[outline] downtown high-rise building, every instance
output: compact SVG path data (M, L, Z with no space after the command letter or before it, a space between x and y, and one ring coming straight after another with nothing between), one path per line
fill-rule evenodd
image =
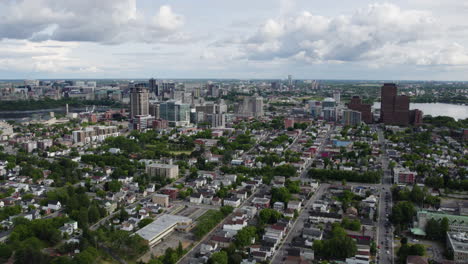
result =
M182 126L187 126L190 122L190 105L181 103L173 100L169 100L160 104L159 113L161 119L168 121L169 125L173 127Z
M155 96L159 96L159 91L158 87L157 80L153 78L152 78L150 79L149 80L149 86L148 84L149 91L150 93L154 93Z
M260 117L264 115L263 105L263 98L256 94L253 96L246 96L241 104L238 106L237 115L241 117Z
M144 87L138 86L136 87L131 88L130 93L130 118L133 118L132 119L136 116L144 115L143 116L149 115L149 96L148 89Z
M362 116L361 112L352 110L345 110L343 111L342 120L342 124L346 126L346 125L350 126L354 126L362 124L361 123L361 116Z
M212 103L212 102L201 105L196 105L195 110L196 114L194 119L195 123L205 122L209 124L210 127L225 127L226 119L225 113L227 112L227 106L221 98L220 103Z
M382 123L389 125L400 125L405 126L409 124L410 118L409 101L409 97L404 95L397 95L397 88L396 84L392 83L385 83L381 89L381 107L380 118Z
M373 118L371 108L371 104L366 104L362 103L362 99L358 96L353 96L350 101L347 105L347 107L351 110L357 111L361 113L361 117L364 122L368 124L373 123Z

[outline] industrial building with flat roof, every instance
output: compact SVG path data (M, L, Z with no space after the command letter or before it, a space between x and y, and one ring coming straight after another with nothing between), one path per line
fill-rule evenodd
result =
M468 263L468 234L463 232L447 232L447 249L448 247L450 253L453 254L453 259L456 264L463 264Z
M187 217L180 216L174 215L164 214L157 218L151 223L136 232L136 234L140 235L143 239L147 240L150 247L162 241L163 238L168 235L173 231L177 229L178 230L185 230L189 229L192 223L192 219Z

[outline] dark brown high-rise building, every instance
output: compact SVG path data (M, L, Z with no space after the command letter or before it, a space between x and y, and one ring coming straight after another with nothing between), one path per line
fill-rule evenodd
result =
M397 88L396 84L390 83L385 83L381 89L381 120L384 124L393 125L400 125L405 126L409 124L409 97L402 95L397 95Z
M361 98L358 96L353 96L351 100L347 105L349 109L360 112L361 114L361 120L368 124L372 123L373 121L371 110L371 105L369 104L363 104Z
M415 126L417 126L422 125L423 121L423 112L421 110L415 109L410 111L410 123Z

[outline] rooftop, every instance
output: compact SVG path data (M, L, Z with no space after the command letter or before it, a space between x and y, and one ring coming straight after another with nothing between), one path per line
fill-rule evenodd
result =
M136 232L136 234L140 235L142 237L146 240L151 240L168 229L180 223L184 223L192 221L190 218L181 216L165 214L163 214L158 218L154 221Z

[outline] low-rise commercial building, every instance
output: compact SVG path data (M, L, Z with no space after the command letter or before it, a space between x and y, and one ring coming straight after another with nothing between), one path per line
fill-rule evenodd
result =
M158 218L154 221L136 232L140 236L147 241L150 247L162 241L162 239L168 235L173 231L177 229L178 230L186 230L190 227L192 223L192 219L187 217L179 216L175 215L163 214Z
M168 207L169 205L169 195L163 194L154 194L152 198L153 203L164 207Z

